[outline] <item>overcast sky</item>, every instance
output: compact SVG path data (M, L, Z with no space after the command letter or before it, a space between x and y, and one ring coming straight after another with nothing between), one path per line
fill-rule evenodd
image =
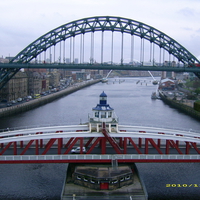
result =
M196 57L200 58L200 0L0 0L0 56L14 56L36 39L47 32L59 26L78 19L95 16L118 16L128 18L145 23L167 34L185 47Z

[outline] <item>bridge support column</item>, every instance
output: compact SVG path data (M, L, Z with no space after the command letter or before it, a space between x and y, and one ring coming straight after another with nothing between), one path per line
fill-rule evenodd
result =
M23 141L20 141L20 148L23 148Z
M138 144L141 149L142 145L142 138L137 139L139 140L138 143ZM139 133L146 133L146 131L139 131Z
M80 138L80 154L83 154L83 138Z
M177 139L176 144L177 148L179 145L179 141Z
M190 146L189 142L186 142L186 149L185 154L189 154L189 150L191 146Z
M37 140L35 140L35 154L38 155L39 155L39 141Z
M161 142L161 139L157 139L157 145L160 149Z
M122 153L127 154L127 137L124 137L123 146L124 152Z
M15 142L13 143L14 147L14 155L17 155L17 142Z
M43 148L43 139L40 139L40 148Z
M123 138L120 137L119 144L120 147L123 147Z
M169 146L170 148L169 140L166 140L166 147L165 154L169 154Z
M148 139L145 139L145 152L143 153L148 154Z
M62 138L58 138L58 154L60 155L61 154L61 150L63 143L63 139Z
M138 138L138 145L140 149L142 146L142 138Z
M43 148L43 139L40 139L40 148ZM35 134L42 134L44 132L38 132Z
M101 138L100 142L101 146L101 154L106 154L106 138L102 137L104 138Z

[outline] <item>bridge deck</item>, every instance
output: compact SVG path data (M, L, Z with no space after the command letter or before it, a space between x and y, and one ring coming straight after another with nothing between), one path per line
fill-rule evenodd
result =
M84 125L59 126L51 127L44 127L2 132L0 135L0 163L18 163L22 162L26 163L43 162L56 162L60 163L81 162L111 162L114 157L120 162L199 162L200 150L200 132L178 130L149 127L119 125L117 132L107 132L105 126L101 131L106 131L106 134L102 132L90 132L88 124ZM80 152L80 155L71 155L71 149L78 147L86 147L86 154L82 154L85 152ZM115 144L113 148L113 143Z

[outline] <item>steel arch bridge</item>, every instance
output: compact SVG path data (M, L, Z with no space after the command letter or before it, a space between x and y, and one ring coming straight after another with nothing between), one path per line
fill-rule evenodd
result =
M61 68L72 69L76 68L89 69L107 69L138 70L169 71L190 71L195 73L200 78L200 69L193 64L199 63L199 60L180 44L172 38L151 26L135 20L120 17L106 16L97 16L95 17L85 18L73 21L56 28L43 35L30 44L13 58L8 64L0 64L0 88L2 88L7 82L10 79L22 68ZM70 41L70 62L67 64L63 55L63 62L59 61L59 63L54 63L50 61L50 63L37 63L38 57L44 52L44 62L46 59L46 52L49 48L51 55L51 47L54 47L59 43L67 41L68 38ZM170 56L174 56L179 64L183 65L170 66L169 63L167 67L161 66L157 66L154 62L154 44L160 49L160 53L161 55L161 50L166 51ZM121 50L120 63L113 63L113 33L117 32L121 33ZM104 33L109 30L112 34L110 60L111 60L110 64L104 64ZM94 32L101 32L102 34L101 38L100 63L97 65L94 64ZM91 33L91 52L89 64L84 64L84 37L86 33ZM130 55L130 62L132 65L124 65L124 34L128 34L131 36ZM140 65L135 66L133 63L134 59L134 36L135 36L141 39L140 61ZM81 35L80 50L80 64L74 64L75 39L74 38L79 35ZM150 45L150 60L153 64L150 66L143 66L144 58L144 41L148 41ZM31 65L31 63L35 58L35 63ZM54 48L54 58L56 53ZM61 54L61 45L60 47L60 56ZM74 42L71 42L72 38ZM164 52L163 54L163 60L164 58ZM71 57L73 58L71 63Z

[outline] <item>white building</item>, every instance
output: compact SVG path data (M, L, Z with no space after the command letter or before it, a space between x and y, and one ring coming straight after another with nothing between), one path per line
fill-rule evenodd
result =
M118 120L113 108L110 107L108 103L107 105L107 95L103 92L102 92L99 97L99 104L97 104L97 106L92 109L93 113L92 112L92 116L89 120L89 124L91 132L92 131L97 131L97 132L101 131L102 123L105 122L109 132L117 131L118 125Z

